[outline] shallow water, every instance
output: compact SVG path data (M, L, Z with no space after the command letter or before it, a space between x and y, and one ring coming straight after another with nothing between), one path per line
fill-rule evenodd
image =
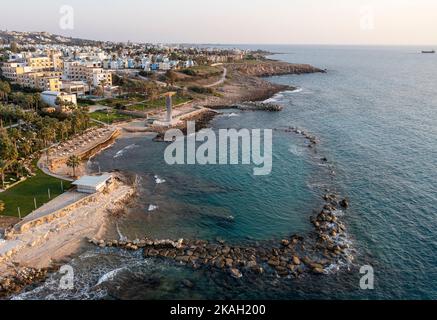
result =
M317 136L320 141L316 155L309 152L304 139L289 133L274 131L273 172L269 177L253 177L252 166L168 166L162 161L165 144L153 142L151 137L140 137L122 140L93 160L104 170L116 168L139 175L142 196L125 218L119 221L119 232L131 238L149 236L160 238L199 238L212 240L219 238L238 243L277 239L295 233L306 234L312 230L308 217L323 204L320 196L326 188L335 189L350 198L352 205L344 217L357 254L356 265L342 268L340 272L323 277L306 276L297 280L282 280L266 277L236 280L217 274L213 277L205 277L202 271L195 271L161 261L145 260L138 254L91 248L91 257L80 257L72 262L80 278L75 292L60 292L49 284L25 297L48 298L61 295L65 298L142 298L147 299L204 298L343 299L392 298L437 299L436 217L437 199L437 90L437 55L419 55L420 48L404 47L345 47L283 46L262 48L284 53L273 57L290 62L307 63L329 70L327 74L273 77L270 81L298 86L300 90L280 93L271 100L286 106L282 113L226 111L211 123L213 128L279 128L297 126ZM375 271L375 291L359 290L360 265L372 265ZM332 169L321 166L317 158L326 156L335 169L336 177L332 180L327 172ZM189 278L196 286L192 289L183 288L180 280ZM110 276L99 290L94 287L108 272ZM150 205L158 207L149 212Z

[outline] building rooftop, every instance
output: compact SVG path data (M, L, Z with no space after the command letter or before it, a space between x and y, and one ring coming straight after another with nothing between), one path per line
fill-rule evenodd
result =
M98 176L84 176L72 183L74 185L78 186L93 187L97 187L103 183L107 182L112 176L111 174L106 173Z

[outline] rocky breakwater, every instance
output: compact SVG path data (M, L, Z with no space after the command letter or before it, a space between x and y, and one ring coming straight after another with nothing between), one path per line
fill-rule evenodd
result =
M246 63L238 63L230 65L231 71L236 71L247 76L266 77L281 75L294 74L322 73L326 73L326 71L312 66L308 64L292 64L285 62L276 61L270 60L272 61L265 61Z
M302 129L300 129L296 127L289 127L285 128L275 128L274 131L282 131L288 133L294 133L301 136L308 141L308 148L314 148L318 143L317 137L309 133ZM326 160L326 158L323 159Z
M338 200L338 196L332 194L324 196L326 203L318 217L312 217L311 221L315 227L315 234L305 238L298 235L294 235L272 243L266 243L249 246L230 245L223 241L211 242L203 240L161 240L151 239L147 237L130 241L89 239L90 243L100 247L114 247L129 250L142 250L145 258L167 259L172 260L176 263L196 269L201 268L212 271L222 271L234 278L241 278L246 274L268 274L283 277L297 277L305 273L320 274L326 274L341 260L349 260L348 252L349 246L345 239L346 228L337 215L340 210L346 208L347 200Z
M242 102L244 103L237 104L231 107L241 110L246 111L263 111L278 112L283 110L283 106L277 104L265 102Z

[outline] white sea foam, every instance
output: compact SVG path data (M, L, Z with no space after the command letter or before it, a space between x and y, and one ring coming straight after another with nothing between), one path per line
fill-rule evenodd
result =
M150 212L154 211L158 209L158 206L156 205L150 204L148 210Z
M162 178L157 175L154 176L155 180L155 183L158 184L162 184L166 182L166 180Z
M122 271L126 269L127 269L127 267L123 267L111 271L103 275L98 281L97 286L101 285L103 283L114 280L115 277Z
M118 151L113 158L115 159L118 158L122 157L125 153L125 152L134 148L138 147L138 145L134 144L127 146L124 148Z

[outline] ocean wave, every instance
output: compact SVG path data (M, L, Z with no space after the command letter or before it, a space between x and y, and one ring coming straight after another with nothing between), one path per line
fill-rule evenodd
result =
M303 91L303 88L297 88L297 89L290 91L287 92L294 93L299 93Z
M135 148L139 146L135 144L133 144L128 146L127 146L124 148L118 151L113 158L116 159L122 157L125 153L127 151Z
M114 280L115 277L122 271L126 270L127 269L126 265L125 267L118 268L107 273L100 277L96 286L98 286L106 282Z

